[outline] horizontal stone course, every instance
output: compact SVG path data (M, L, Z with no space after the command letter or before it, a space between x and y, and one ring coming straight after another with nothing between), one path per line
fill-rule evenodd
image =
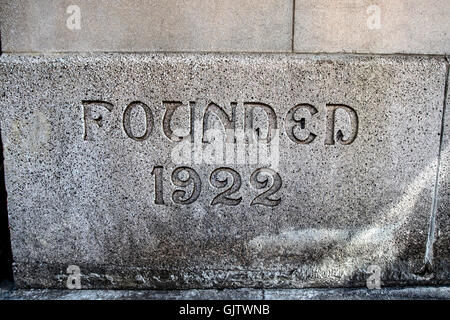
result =
M396 53L417 54L450 54L450 2L446 0L405 0L401 1L377 0L295 0L295 17L294 50L298 52L338 52L391 54Z
M138 0L134 1L120 0L111 1L103 0L98 1L80 0L76 1L44 0L39 1L27 0L0 0L0 15L3 52L33 52L108 51L118 52L167 51L232 51L271 52L290 51L292 46L292 15L293 5L291 0L276 1L272 0L193 0L187 1L177 0L155 1Z
M217 290L213 289L205 290L175 290L165 291L143 290L71 290L41 289L0 291L0 299L7 300L97 300L101 299L108 300L412 300L410 299L419 300L429 299L438 300L448 300L450 297L450 287L434 287L417 287L383 288L379 290L372 290L365 288L307 289L231 289Z
M19 287L65 287L68 265L80 266L82 288L181 288L342 286L365 285L369 265L379 265L383 284L421 284L429 280L419 274L424 261L436 175L445 82L446 66L444 59L419 57L325 56L269 54L175 54L15 55L3 54L0 59L0 122L4 147L9 216L16 282Z
M3 52L151 52L159 51L256 52L270 52L333 53L337 52L391 54L397 53L412 54L450 54L450 2L446 0L409 0L401 1L379 0L294 0L277 1L273 0L240 0L150 1L138 0L130 2L125 0L109 1L105 0L95 1L81 0L75 1L43 0L39 1L25 0L0 0L1 35Z

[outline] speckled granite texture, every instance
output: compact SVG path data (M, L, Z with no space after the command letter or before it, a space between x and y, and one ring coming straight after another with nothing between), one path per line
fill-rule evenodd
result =
M366 288L308 289L226 289L222 290L210 289L202 289L160 291L150 290L72 290L42 289L0 290L0 300L220 300L224 301L233 300L430 300L446 300L450 299L450 288L443 286L441 287L414 287L392 288L382 288L378 290L370 290Z
M0 59L0 110L15 278L18 287L65 288L68 265L80 266L82 288L176 288L297 287L354 286L365 285L370 265L379 265L383 285L448 282L448 275L437 279L423 270L436 177L446 77L446 64L443 58L257 54L135 54L65 55L4 55ZM202 127L222 129L227 126L232 147L238 144L235 136L245 123L252 128L252 139L279 141L273 148L278 160L270 169L260 159L228 162L198 160L194 150L215 147L218 143L204 142ZM185 141L193 141L193 159L179 159L174 156L181 138L190 134ZM231 187L223 197L217 197Z

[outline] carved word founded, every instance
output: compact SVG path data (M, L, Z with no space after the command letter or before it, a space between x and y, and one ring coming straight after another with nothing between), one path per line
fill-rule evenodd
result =
M209 143L207 132L212 126L211 120L212 116L219 120L225 132L225 139L227 143L235 143L237 138L237 131L242 131L246 133L247 143L269 143L273 140L275 133L280 130L278 118L274 110L270 105L259 102L243 102L243 119L238 122L237 111L237 102L230 102L230 112L211 101L203 112L201 126L201 143ZM196 104L193 100L185 104L180 101L161 101L165 112L162 118L162 131L166 138L174 143L189 140L194 143L195 124ZM326 104L325 115L325 132L324 145L333 145L337 143L343 145L349 145L356 139L358 132L358 115L352 107L342 104ZM155 109L140 101L133 101L126 106L122 114L122 125L124 133L131 139L135 141L147 141L155 132ZM286 113L283 121L285 133L291 142L298 144L310 144L316 140L317 132L311 132L307 127L307 122L319 117L320 113L316 107L307 103L302 103L294 106ZM104 127L106 122L113 119L112 113L115 107L112 103L98 100L82 100L84 116L84 140L93 141L95 136L95 132ZM182 135L173 128L173 118L176 110L183 106L189 106L189 133ZM347 115L349 126L344 136L343 128L338 129L336 123L336 115L338 111ZM141 131L133 127L132 115L138 112L145 129ZM267 125L263 135L261 129L255 125L256 117L263 118ZM262 113L265 117L257 117Z
M210 205L216 205L235 206L241 203L243 197L237 196L242 184L242 179L240 174L232 168L220 167L211 172L209 179L211 186L217 189L226 189L218 194L211 200ZM263 191L252 200L250 205L259 205L271 207L277 206L282 200L274 196L281 188L282 182L280 175L270 168L258 168L250 175L250 184L254 189ZM175 168L171 175L172 184L176 187L191 190L189 193L183 189L178 189L173 192L171 197L173 204L186 205L194 203L200 196L202 189L202 181L198 173L192 168L185 166ZM152 173L155 181L154 186L154 192L155 196L154 203L158 205L165 205L163 179L164 170L163 166L154 166Z

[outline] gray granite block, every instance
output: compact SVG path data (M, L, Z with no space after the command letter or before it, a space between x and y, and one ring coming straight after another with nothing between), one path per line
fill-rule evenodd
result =
M0 109L15 278L18 287L66 287L69 264L80 267L82 288L153 288L162 289L244 287L365 286L371 265L379 266L382 285L426 283L430 279L420 274L424 260L435 185L443 106L446 69L444 59L423 57L320 56L272 54L159 54L13 55L3 54L0 59Z

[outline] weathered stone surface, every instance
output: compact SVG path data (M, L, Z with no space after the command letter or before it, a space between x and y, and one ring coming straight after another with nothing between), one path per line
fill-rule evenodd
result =
M264 299L269 300L426 300L432 299L435 300L448 300L450 297L450 287L409 287L397 288L393 288L382 288L378 290L372 290L364 288L359 289L351 288L323 289L272 289L264 290Z
M213 289L206 289L200 290L196 289L186 290L170 290L166 291L146 290L71 290L49 289L33 289L27 290L23 289L6 291L0 291L0 300L263 300L263 291L256 289L247 289L225 289L221 290Z
M296 0L295 7L295 18L294 49L298 52L347 52L370 53L405 53L428 54L450 54L450 0L406 0L402 1L380 0Z
M441 148L437 198L436 199L435 235L432 260L438 281L443 282L450 283L450 103L450 92L447 87L447 96L443 130L442 143Z
M271 55L159 54L152 55L104 54L35 56L3 55L0 59L0 105L15 277L18 287L65 287L68 265L78 265L82 272L82 288L136 288L287 287L365 285L369 265L379 265L383 285L426 282L417 274L423 265L434 189L444 95L446 65L441 58ZM208 105L208 115L215 112L229 129L227 139L234 148L244 147L253 156L240 138L246 110L247 127L255 134L249 141L266 138L271 127L271 159L233 158L225 164L217 159L201 159L201 149L218 149L220 143L202 135L202 127L223 129L217 116L203 116ZM175 141L190 132L190 109L194 120L192 161L178 157L174 150L192 140ZM239 190L224 198L216 197L225 190L224 178L231 187L232 178ZM265 186L265 175L256 169L269 166L274 170ZM236 111L236 141L232 134L232 106ZM257 198L263 191L280 187L273 195ZM177 101L185 104L169 116ZM217 168L231 168L217 174L212 174ZM178 167L193 168L180 171Z
M410 299L419 300L429 299L438 300L446 300L450 299L450 287L403 287L401 288L382 288L378 290L347 288L319 289L232 289L216 290L212 289L200 290L174 290L166 291L144 290L72 290L42 289L0 290L0 300L412 300Z
M244 51L269 52L290 51L292 46L292 27L293 5L292 0L213 0L193 0L187 1L177 0L155 1L137 0L133 1L121 0L110 1L106 0L95 1L83 0L76 1L46 0L37 1L29 0L0 0L0 13L3 52L57 52L80 51L123 51L127 52L146 51Z

